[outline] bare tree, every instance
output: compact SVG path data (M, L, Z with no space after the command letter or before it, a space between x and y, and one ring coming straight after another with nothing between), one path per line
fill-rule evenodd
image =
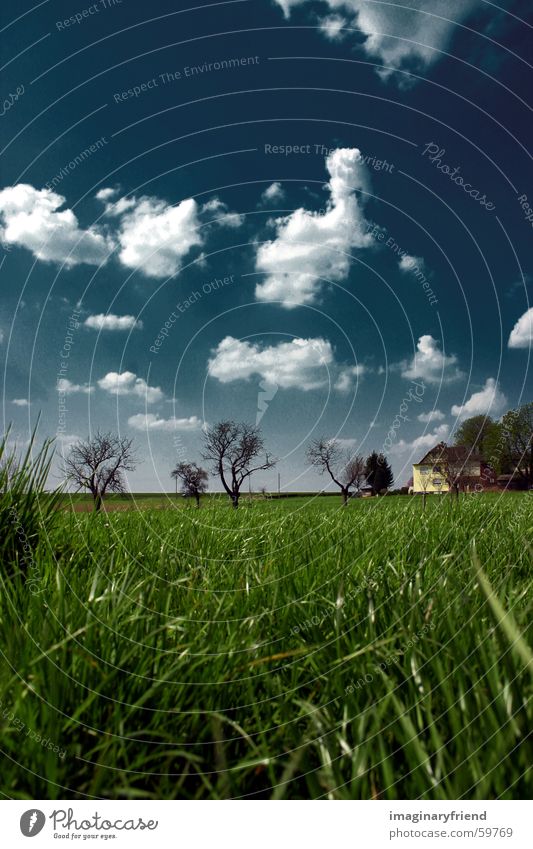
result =
M313 441L307 451L307 458L309 463L317 468L320 474L327 472L333 481L341 490L344 505L348 503L349 491L353 485L358 491L365 479L365 462L363 457L356 455L352 456L349 452L344 453L340 444L337 440L322 437Z
M107 492L126 492L125 472L132 471L136 468L137 459L134 454L133 440L108 433L97 432L95 436L84 441L80 440L72 446L67 457L63 459L62 470L67 482L72 483L78 491L84 489L89 490L93 498L95 512L100 510L103 499Z
M265 460L254 465L255 460L264 452L264 442L259 428L245 423L238 423L231 421L220 421L206 430L203 456L205 460L212 462L212 471L214 475L218 475L226 492L231 500L232 506L236 509L239 503L240 493L243 482L255 471L267 470L275 466L277 461L265 451Z
M181 480L181 490L184 495L195 498L197 507L200 508L200 496L207 491L208 472L194 463L180 462L171 473L171 477L177 481Z

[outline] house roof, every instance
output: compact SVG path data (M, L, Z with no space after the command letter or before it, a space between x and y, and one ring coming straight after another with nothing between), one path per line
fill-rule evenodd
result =
M452 463L467 461L474 462L483 462L482 456L467 446L447 446L444 448L440 445L436 445L426 453L420 461L414 465L419 465L430 461L436 461L440 458Z

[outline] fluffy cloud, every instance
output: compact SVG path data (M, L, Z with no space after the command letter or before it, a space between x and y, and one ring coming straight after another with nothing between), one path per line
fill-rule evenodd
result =
M407 254L403 254L400 259L399 264L399 268L401 272L407 273L413 271L415 268L422 269L424 265L424 260L420 257L414 256Z
M261 196L261 200L266 203L283 199L285 195L284 191L280 182L274 182L264 190Z
M98 380L99 387L107 392L121 396L135 396L143 398L147 404L158 402L165 396L159 387L150 387L143 378L140 378L130 371L127 371L122 373L110 372L102 378Z
M93 390L89 384L76 384L65 378L61 378L57 380L57 391L62 394L68 395L75 394L90 394Z
M244 220L243 216L237 213L229 211L228 206L217 197L213 197L202 206L201 212L206 214L215 216L213 221L220 225L235 228L241 226Z
M445 414L439 410L435 409L427 413L423 413L417 416L417 420L424 423L429 423L435 421L441 421L445 419Z
M88 316L84 323L86 327L97 330L122 331L130 330L135 328L142 329L142 322L135 319L135 316L126 315L120 316L113 314L98 314Z
M330 40L334 41L338 41L345 37L347 33L342 29L349 24L349 21L339 15L328 15L320 20L320 29L325 36Z
M411 441L399 440L391 449L391 454L406 454L408 453L418 459L429 450L440 442L447 439L449 432L449 427L444 424L438 426L431 432L423 434Z
M134 198L122 199L106 205L105 215L119 218L119 228L117 234L120 261L125 267L139 270L149 277L162 278L174 275L179 271L184 258L193 247L201 246L203 241L200 231L201 222L198 216L198 205L194 199L187 199L174 206L154 197L142 197L138 199Z
M359 364L354 366L348 367L341 370L334 386L337 391L344 392L350 391L356 386L358 381L366 371L366 366Z
M523 314L516 323L510 335L508 343L509 348L530 348L533 343L533 306Z
M364 198L358 199L356 190L369 191L369 178L359 150L344 148L333 151L326 159L326 167L330 177L328 185L330 195L324 215L301 208L288 215L275 220L276 238L259 246L256 258L256 270L266 273L266 279L256 287L256 297L260 300L279 300L286 308L313 302L325 281L341 281L347 276L350 265L349 250L371 245L372 241L362 209Z
M454 33L455 23L460 23L482 5L481 0L404 0L400 3L370 3L365 0L324 0L332 15L323 22L321 28L328 38L338 37L341 25L348 24L357 28L366 38L362 45L368 55L392 69L404 69L423 70L440 57L440 51L447 51ZM283 10L285 16L289 17L293 7L304 4L309 0L276 0ZM382 69L378 72L385 78L390 74L390 70ZM338 23L340 13L346 17L342 24Z
M479 391L472 394L468 401L461 405L454 405L451 411L453 415L461 419L476 415L487 415L485 414L497 415L502 412L507 404L507 398L500 389L495 378L488 378L485 383L484 387Z
M439 383L450 382L464 376L457 366L457 359L455 355L446 356L440 349L438 342L431 335L427 334L420 337L417 344L417 351L411 361L400 364L403 377L412 380L417 378L429 383Z
M111 200L117 194L119 190L116 188L107 187L100 190L96 193L95 198L100 201L107 202Z
M212 224L234 228L242 225L243 217L232 211L216 196L200 207L194 199L187 199L174 206L156 197L120 197L115 200L118 190L113 188L102 188L95 197L104 204L105 226L82 229L72 209L60 209L65 203L64 197L47 188L39 190L28 184L20 184L0 190L0 239L6 244L27 248L38 260L62 263L68 268L83 263L93 265L105 264L114 250L118 249L118 259L126 268L137 269L149 277L160 278L173 275L179 270L186 255L194 248L204 245L206 225Z
M219 344L208 364L209 375L225 384L237 380L247 380L253 375L258 375L270 385L276 385L282 388L299 388L305 391L325 386L328 382L328 367L334 366L334 358L331 343L320 338L310 339L300 338L270 346L262 346L227 336Z
M69 209L59 211L65 202L65 198L48 189L38 190L27 184L20 184L0 190L0 238L6 243L29 249L38 260L63 263L69 268L82 263L93 265L105 263L114 247L112 239L94 228L82 230L74 213Z
M30 403L27 399L23 398L19 398L21 399L13 399L12 403L17 406L22 407L27 407L31 404Z
M180 418L172 417L165 419L153 414L136 414L128 418L128 425L134 429L140 431L173 431L177 430L186 431L196 430L202 427L202 422L197 416L191 416L187 418Z
M115 201L106 202L104 215L111 219L118 219L118 229L116 236L119 247L119 261L128 268L137 269L149 277L162 278L174 275L179 271L186 256L195 247L201 247L204 243L203 225L206 217L221 226L238 227L242 222L242 216L227 210L227 206L215 196L200 207L194 199L187 199L174 206L156 197L145 196L138 198L134 196L128 198L122 197ZM100 200L109 201L108 189L102 189L97 196Z

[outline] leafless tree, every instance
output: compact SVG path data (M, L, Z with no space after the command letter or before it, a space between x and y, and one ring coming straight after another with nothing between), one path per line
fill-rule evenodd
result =
M62 464L62 471L67 481L73 484L78 491L84 489L89 490L93 498L95 512L100 510L103 499L107 492L126 492L125 472L134 470L138 461L135 456L132 439L117 436L111 433L98 433L85 441L81 440L74 444Z
M194 497L198 508L200 507L200 497L207 491L208 472L194 463L180 462L171 473L171 477L177 481L181 481L181 491L185 496Z
M365 461L361 456L343 452L341 445L337 440L322 437L313 441L307 451L307 458L309 463L317 468L320 474L327 472L333 481L341 490L344 505L347 505L350 488L355 487L358 491L365 479Z
M272 458L265 451L265 460L261 462L257 460L264 450L264 442L259 428L245 423L237 423L231 420L219 422L206 430L203 456L205 460L212 462L212 473L219 476L225 491L228 495L234 508L238 507L242 484L254 471L267 470L275 466L277 460Z

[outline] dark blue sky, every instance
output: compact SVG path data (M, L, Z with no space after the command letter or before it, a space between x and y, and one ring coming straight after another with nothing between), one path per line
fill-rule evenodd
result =
M41 410L40 433L57 437L62 446L98 427L135 436L145 460L131 480L133 489L168 489L168 473L176 457L198 459L202 423L228 417L260 422L287 489L316 487L321 481L305 469L305 445L314 435L340 436L352 452L386 448L399 483L410 476L410 463L434 443L449 436L461 418L480 411L496 415L533 397L528 369L531 343L531 176L529 107L531 22L526 2L508 2L506 10L482 0L303 2L255 0L176 7L176 2L46 2L35 5L9 0L3 4L0 218L2 242L1 355L4 365L4 421L23 442ZM275 472L253 482L272 486Z

